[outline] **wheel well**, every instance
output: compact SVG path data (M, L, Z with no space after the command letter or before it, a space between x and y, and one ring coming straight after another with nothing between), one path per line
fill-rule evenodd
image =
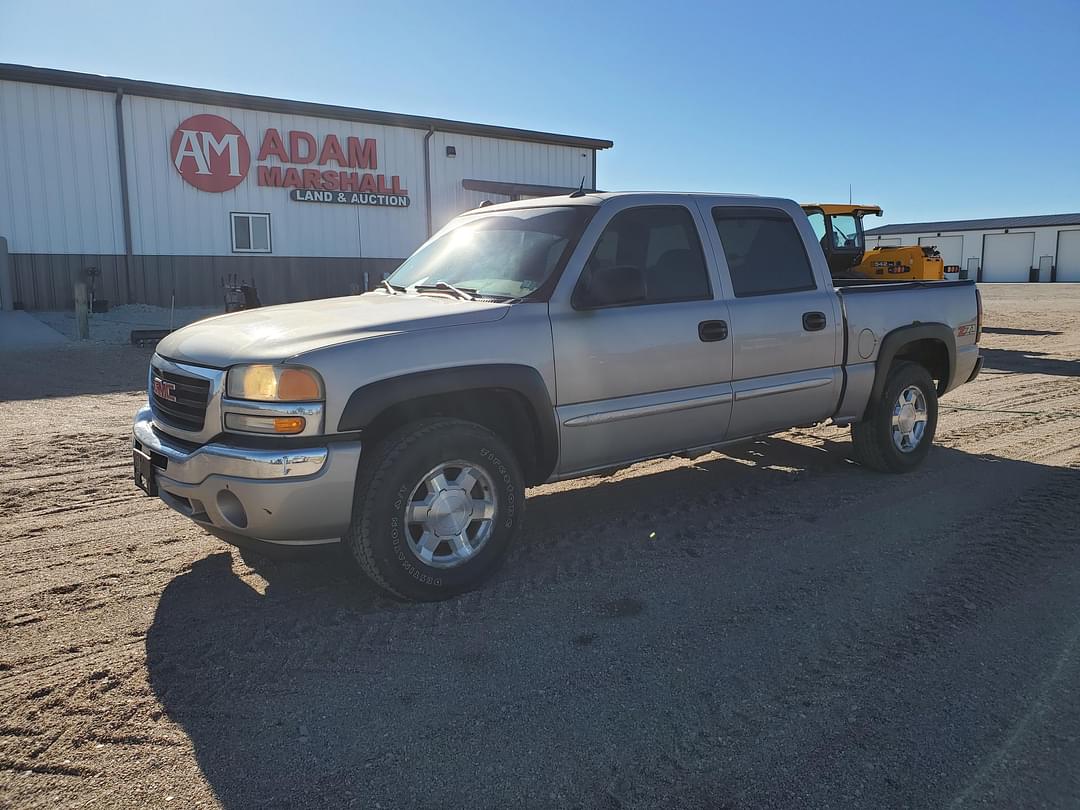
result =
M937 381L938 394L943 394L949 384L950 366L948 349L942 341L935 339L920 339L904 345L893 358L893 362L908 361L917 363L927 369L931 377Z
M363 431L364 436L375 441L406 424L424 418L437 416L452 417L479 424L494 432L512 448L520 464L527 484L534 485L546 479L552 470L544 469L547 456L542 445L541 432L534 413L525 397L516 391L495 388L491 389L475 389L414 398L391 406L380 412Z

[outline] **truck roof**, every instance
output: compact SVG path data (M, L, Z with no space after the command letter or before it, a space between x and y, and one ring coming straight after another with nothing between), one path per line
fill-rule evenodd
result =
M652 198L663 197L682 198L689 197L732 202L744 202L760 205L780 202L795 205L793 201L783 198L764 197L756 195L724 193L636 191L605 192L601 191L586 191L582 194L575 193L532 198L483 206L467 212L469 214L529 207L566 206L598 206L609 200L625 197L645 197Z

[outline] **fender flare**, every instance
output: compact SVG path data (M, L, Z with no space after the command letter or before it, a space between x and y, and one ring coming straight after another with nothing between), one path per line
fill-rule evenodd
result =
M495 390L511 391L522 396L527 403L539 432L537 439L537 464L536 477L544 481L556 467L559 444L555 411L547 386L539 372L531 366L515 364L477 364L409 373L376 381L357 388L350 396L342 412L338 426L338 432L361 431L390 407L419 398L472 391Z
M938 392L940 394L947 390L956 370L956 354L955 335L950 327L941 323L919 323L898 328L888 333L882 341L877 357L875 378L868 403L874 403L879 399L884 388L890 368L896 356L908 345L916 341L929 339L941 342L946 348L948 359L948 378L939 381Z

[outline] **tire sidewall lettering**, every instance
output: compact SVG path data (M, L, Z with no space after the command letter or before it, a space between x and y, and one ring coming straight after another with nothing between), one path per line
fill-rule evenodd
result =
M408 485L403 485L399 488L392 506L392 512L390 518L390 537L394 556L400 565L410 577L423 584L441 587L443 583L442 578L426 573L412 563L412 552L402 542L405 530L401 516L405 500L408 493Z
M511 529L515 521L517 504L516 489L509 471L495 452L487 447L482 447L480 452L482 457L487 460L496 467L498 474L504 485L504 493L506 500L506 509L507 515L501 526L507 529Z

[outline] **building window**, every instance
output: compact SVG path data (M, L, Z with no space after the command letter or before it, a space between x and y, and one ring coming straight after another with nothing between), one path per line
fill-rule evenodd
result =
M231 213L232 230L232 252L251 253L271 253L270 215L259 213Z

